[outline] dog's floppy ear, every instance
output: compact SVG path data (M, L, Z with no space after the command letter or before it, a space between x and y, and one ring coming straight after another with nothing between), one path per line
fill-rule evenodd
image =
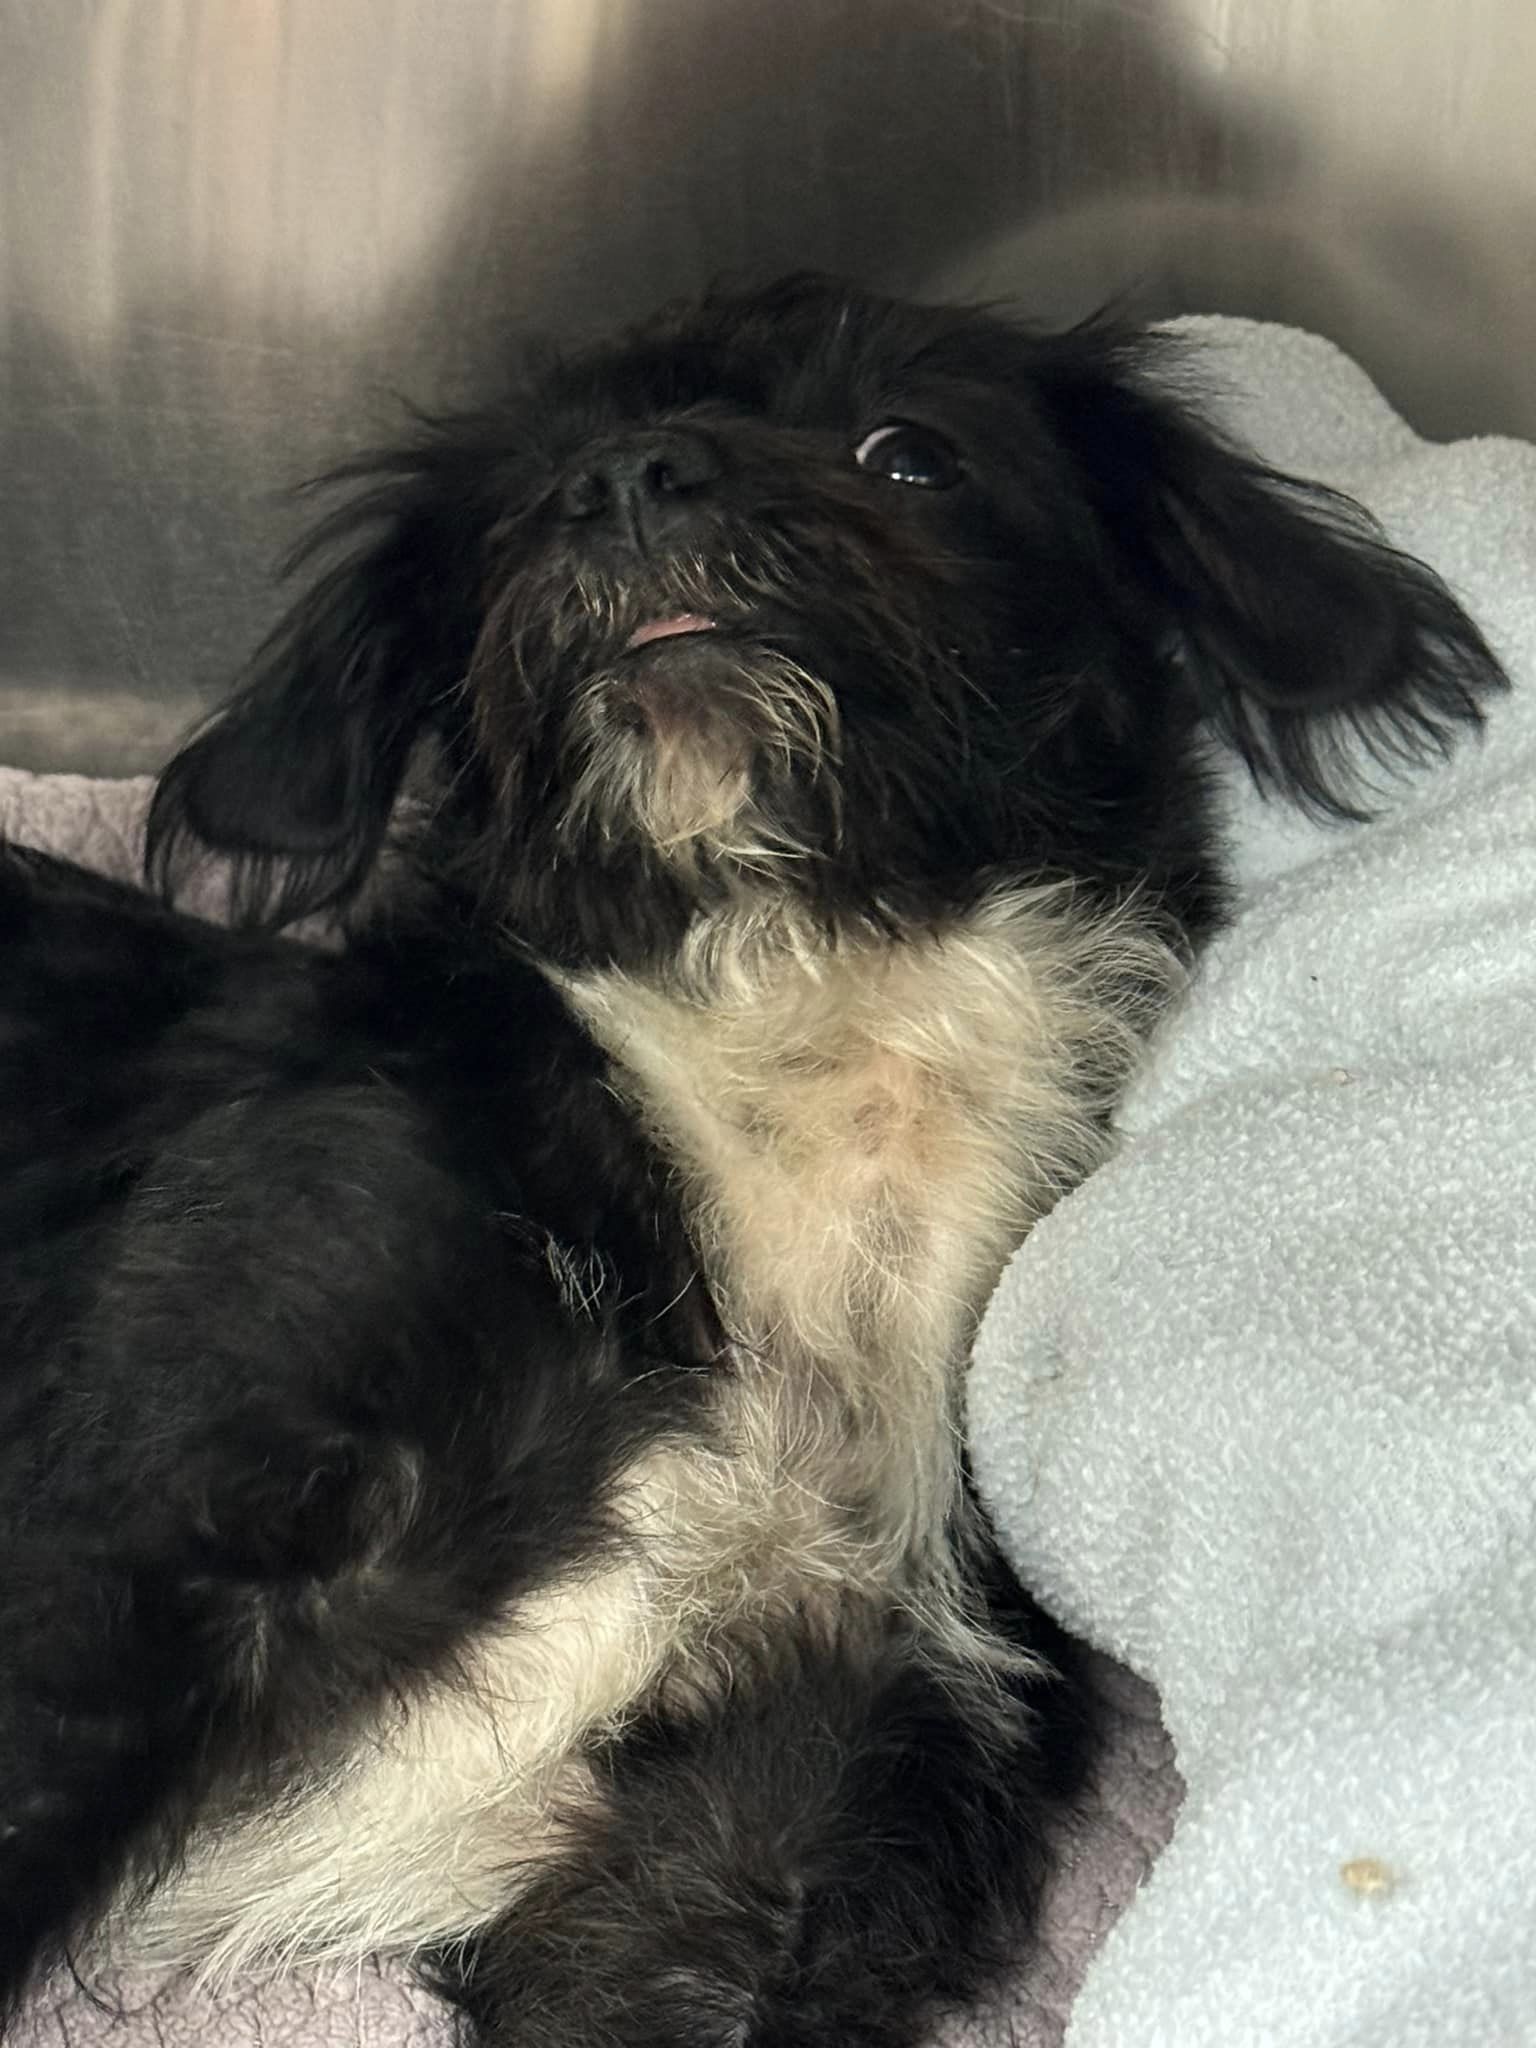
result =
M158 781L149 816L145 865L152 883L168 894L207 849L228 860L230 911L236 922L274 927L346 901L364 881L378 851L415 742L433 710L463 676L474 634L473 604L454 592L462 562L479 558L465 499L444 488L443 451L427 439L416 449L360 460L322 482L354 487L351 496L310 532L285 567L290 576L329 556L332 562L265 641L233 698L172 759Z
M1177 391L1184 365L1154 339L1108 333L1078 337L1084 353L1053 388L1055 424L1089 475L1099 521L1110 533L1115 571L1130 579L1168 656L1191 682L1201 713L1237 747L1260 786L1285 794L1319 815L1368 816L1370 762L1393 767L1447 753L1465 729L1481 724L1481 701L1507 684L1499 664L1477 628L1433 569L1392 547L1368 513L1338 492L1282 475L1225 441Z

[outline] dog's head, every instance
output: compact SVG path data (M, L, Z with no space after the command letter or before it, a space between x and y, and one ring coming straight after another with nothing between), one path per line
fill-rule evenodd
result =
M152 813L151 858L163 880L189 838L235 855L251 912L278 919L346 899L372 866L413 751L430 739L445 767L437 840L513 928L564 957L631 958L674 940L695 910L766 892L836 918L942 913L1000 870L1076 875L1114 887L1142 877L1196 918L1210 884L1198 734L1211 727L1233 740L1260 781L1320 810L1347 814L1355 801L1350 741L1385 756L1445 748L1501 677L1478 633L1431 571L1393 551L1348 501L1275 475L1221 441L1173 391L1177 366L1158 339L1098 326L1042 338L986 313L901 304L809 277L751 295L715 297L607 347L549 361L492 410L423 427L413 444L345 471L355 489L305 552L340 551L264 650L246 687L166 771Z

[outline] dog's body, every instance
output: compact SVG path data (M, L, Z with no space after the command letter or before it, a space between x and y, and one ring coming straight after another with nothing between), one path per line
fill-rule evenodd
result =
M1268 476L1210 439L1114 337L1031 340L986 317L899 307L803 279L550 367L526 395L358 471L373 487L325 536L363 543L321 579L228 712L171 765L151 822L160 880L198 843L226 850L246 924L372 897L340 952L202 926L56 863L14 852L0 869L0 1639L0 1994L93 1924L117 1947L220 1968L389 1947L425 1953L492 2042L899 2044L976 1987L1025 1933L1090 1737L1071 1647L1011 1586L964 1481L960 1379L976 1314L1022 1232L1099 1155L1116 1091L1221 896L1203 733L1225 727L1260 776L1320 806L1345 801L1330 749L1342 724L1387 749L1446 745L1500 678L1491 654L1430 572L1391 554L1345 506ZM412 759L434 776L425 816L381 862L385 830Z

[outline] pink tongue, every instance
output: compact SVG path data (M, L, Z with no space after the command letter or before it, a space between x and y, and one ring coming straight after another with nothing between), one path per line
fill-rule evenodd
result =
M634 631L626 644L628 649L635 649L660 639L710 631L717 623L711 618L696 614L683 614L671 618L659 620L643 625Z

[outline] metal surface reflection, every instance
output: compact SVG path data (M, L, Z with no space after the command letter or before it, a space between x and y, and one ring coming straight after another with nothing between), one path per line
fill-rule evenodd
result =
M1536 123L1536 17L1522 0L1351 0L1347 22L1320 1L863 0L425 0L0 0L0 759L121 770L154 764L188 714L222 688L273 608L266 573L297 519L281 488L392 419L391 391L442 401L472 393L518 332L592 328L726 273L820 264L897 287L1005 291L1046 315L1075 314L1119 290L1157 313L1197 306L1302 320L1349 345L1426 431L1536 430Z

